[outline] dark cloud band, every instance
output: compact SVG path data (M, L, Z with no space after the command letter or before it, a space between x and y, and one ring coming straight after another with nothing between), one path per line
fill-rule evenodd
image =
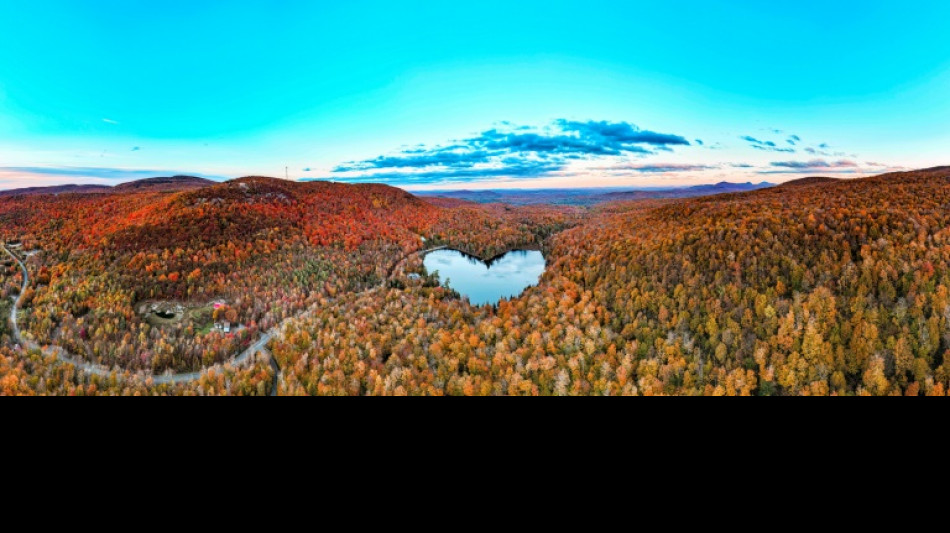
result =
M447 146L423 147L404 150L396 154L342 164L334 169L332 179L354 182L367 181L413 184L449 181L476 181L480 179L538 177L564 170L571 161L649 155L662 151L669 151L674 147L692 145L685 137L641 129L627 122L589 121L573 121L561 119L544 128L517 127L509 123L502 123L502 127L491 129L470 138L451 142Z

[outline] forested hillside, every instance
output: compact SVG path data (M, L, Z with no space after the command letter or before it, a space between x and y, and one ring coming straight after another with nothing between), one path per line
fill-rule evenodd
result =
M427 202L395 188L248 178L182 192L146 191L104 195L29 196L0 198L0 230L32 275L18 322L25 336L42 345L58 345L85 361L117 369L111 378L90 376L32 350L15 351L9 327L0 330L0 394L134 394L625 395L944 395L950 382L950 214L950 168L854 180L809 179L769 189L691 199L618 202L592 208L543 206L517 207L443 199ZM543 250L550 264L540 284L514 300L476 308L427 277L417 251L443 244L487 258L517 247ZM267 345L280 373L262 358L238 369L224 364L278 324L281 331ZM192 383L156 386L136 372L196 371L217 364L226 365ZM6 260L0 270L6 312L23 280L18 264ZM158 306L159 318L140 311Z
M852 181L818 181L746 194L706 198L667 205L651 211L613 217L598 226L579 227L559 240L560 270L606 308L609 318L605 325L619 335L618 342L637 362L637 392L677 394L944 394L950 371L943 361L950 344L950 210L950 169L938 169Z
M655 204L634 203L609 206L578 227L555 237L548 256L552 264L542 283L517 300L492 308L474 309L435 288L419 286L372 299L353 298L297 324L296 330L275 343L274 353L292 373L284 385L286 393L329 394L682 394L694 395L945 394L950 372L944 361L950 342L950 211L950 170L941 169L854 181L813 180L771 190Z
M423 234L442 244L455 244L474 250L500 250L510 245L535 246L547 235L564 226L542 210L530 209L523 215L508 213L500 223L487 213L473 212L461 217L393 188L376 185L302 184L267 178L247 178L170 195L161 187L129 187L127 194L36 196L0 199L0 226L5 241L21 243L21 257L33 276L21 302L20 325L25 337L39 345L60 346L78 359L108 368L155 373L193 371L225 361L250 345L260 334L320 301L383 286L404 256L423 247ZM17 295L22 277L17 266L8 260L6 297ZM476 230L489 222L498 235ZM541 236L534 234L532 218L539 218ZM156 318L147 312L153 308L166 315Z

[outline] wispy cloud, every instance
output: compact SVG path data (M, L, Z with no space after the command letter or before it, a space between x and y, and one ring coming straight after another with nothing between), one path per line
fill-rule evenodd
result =
M816 159L809 161L790 161L772 162L770 166L775 167L804 170L803 169L815 170L830 169L853 168L857 168L858 164L850 160L842 160L830 162L820 159Z
M141 147L136 146L131 149L132 152L136 152L141 151Z
M740 139L748 142L751 147L758 150L776 152L795 153L795 149L778 147L776 143L772 141L765 141L749 136L741 136Z
M776 143L769 141L762 141L753 137L749 136L743 136L739 138L748 142L754 145L761 146L772 147L776 147Z
M817 149L813 147L804 148L804 152L813 155L829 157L842 157L847 154L844 152L832 152L828 151L828 144L821 144Z
M628 163L604 168L602 169L614 172L662 173L683 172L696 172L720 168L715 166L684 164L665 163L643 164Z
M106 118L102 118L102 121L105 123L112 125L118 125L121 124L117 121L112 119Z
M779 161L770 163L769 168L772 170L759 170L757 174L867 174L880 171L877 168L863 167L858 163L854 161L846 159L838 160L812 159L807 161Z

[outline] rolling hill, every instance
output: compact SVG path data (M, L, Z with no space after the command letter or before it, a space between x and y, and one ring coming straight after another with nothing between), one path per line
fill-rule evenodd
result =
M833 183L841 181L839 178L821 177L806 177L782 183L779 187L792 187L816 185Z
M79 185L73 184L44 187L33 187L0 191L0 197L15 196L40 195L85 194L123 193L142 192L176 192L201 188L213 185L214 181L202 178L187 176L175 176L171 177L156 177L127 182L116 186L100 185Z
M113 188L113 192L141 192L145 191L156 192L175 192L202 188L214 185L217 182L203 178L188 176L175 176L171 177L161 177L149 178L130 182L118 185Z

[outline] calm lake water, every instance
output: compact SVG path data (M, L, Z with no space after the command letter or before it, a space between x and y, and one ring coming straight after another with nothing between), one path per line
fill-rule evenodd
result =
M519 296L525 289L538 283L546 265L543 253L536 251L516 251L510 252L488 263L455 250L440 250L425 255L424 264L429 273L437 272L443 283L448 279L450 287L469 299L473 305L495 304L503 298L511 298Z

